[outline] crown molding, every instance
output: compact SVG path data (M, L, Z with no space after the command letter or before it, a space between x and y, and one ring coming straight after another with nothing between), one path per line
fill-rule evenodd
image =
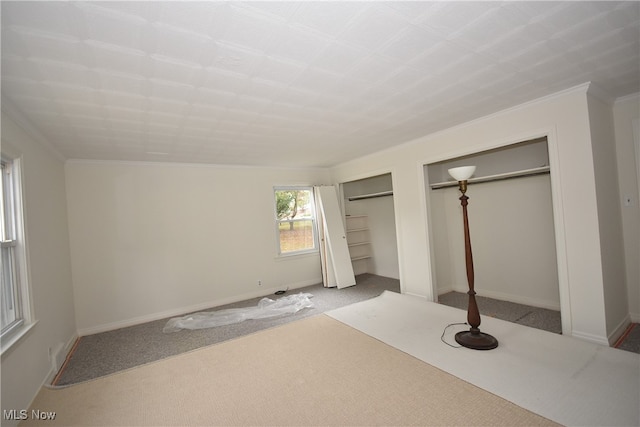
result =
M253 165L231 164L202 163L190 162L160 161L137 160L101 159L69 158L65 160L65 164L74 165L94 165L117 166L163 167L185 167L215 169L242 169L284 171L282 170L299 171L311 171L324 172L330 169L327 167L296 167Z
M640 101L640 92L636 92L631 94L616 98L614 102L616 104L624 102L636 100Z
M593 82L589 82L587 89L587 95L592 96L597 99L611 106L614 104L615 100L611 95L599 86Z

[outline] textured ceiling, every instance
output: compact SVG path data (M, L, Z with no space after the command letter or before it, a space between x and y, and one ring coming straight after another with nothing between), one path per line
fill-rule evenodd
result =
M553 93L591 80L613 98L640 91L640 2L625 2L92 2L2 2L2 108L25 119L67 159L145 160L249 165L327 167Z

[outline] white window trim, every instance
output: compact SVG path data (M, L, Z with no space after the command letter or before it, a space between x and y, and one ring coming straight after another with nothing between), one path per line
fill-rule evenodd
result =
M318 233L317 216L313 186L303 185L296 185L292 186L274 186L272 193L274 197L273 202L274 203L273 208L275 224L275 229L276 259L290 259L296 257L304 257L320 253L319 252L319 242ZM289 190L304 190L309 191L313 201L312 205L313 215L312 221L313 223L313 228L314 248L288 252L281 252L280 243L280 235L278 225L280 222L277 217L277 208L275 196L275 191L287 191Z
M22 162L20 157L13 158L7 157L6 160L12 162L13 174L12 173L15 209L15 241L16 239L15 252L16 273L20 298L20 302L22 310L22 322L17 323L14 327L4 333L0 342L0 355L2 355L24 337L37 323L33 315L34 312L30 286L28 262L28 252L26 246L26 220L24 204L24 194L22 166Z

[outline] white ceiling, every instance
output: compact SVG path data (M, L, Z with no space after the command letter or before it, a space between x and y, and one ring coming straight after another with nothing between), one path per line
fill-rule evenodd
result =
M2 108L24 118L66 158L190 162L249 165L326 167L389 147L537 98L590 81L615 98L640 91L640 2L166 2L2 2Z

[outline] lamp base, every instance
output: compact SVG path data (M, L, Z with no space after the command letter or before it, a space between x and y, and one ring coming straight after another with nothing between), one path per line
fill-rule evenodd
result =
M490 350L498 347L498 343L497 339L490 335L482 332L469 330L467 331L458 332L455 336L456 342L464 347L477 350Z

